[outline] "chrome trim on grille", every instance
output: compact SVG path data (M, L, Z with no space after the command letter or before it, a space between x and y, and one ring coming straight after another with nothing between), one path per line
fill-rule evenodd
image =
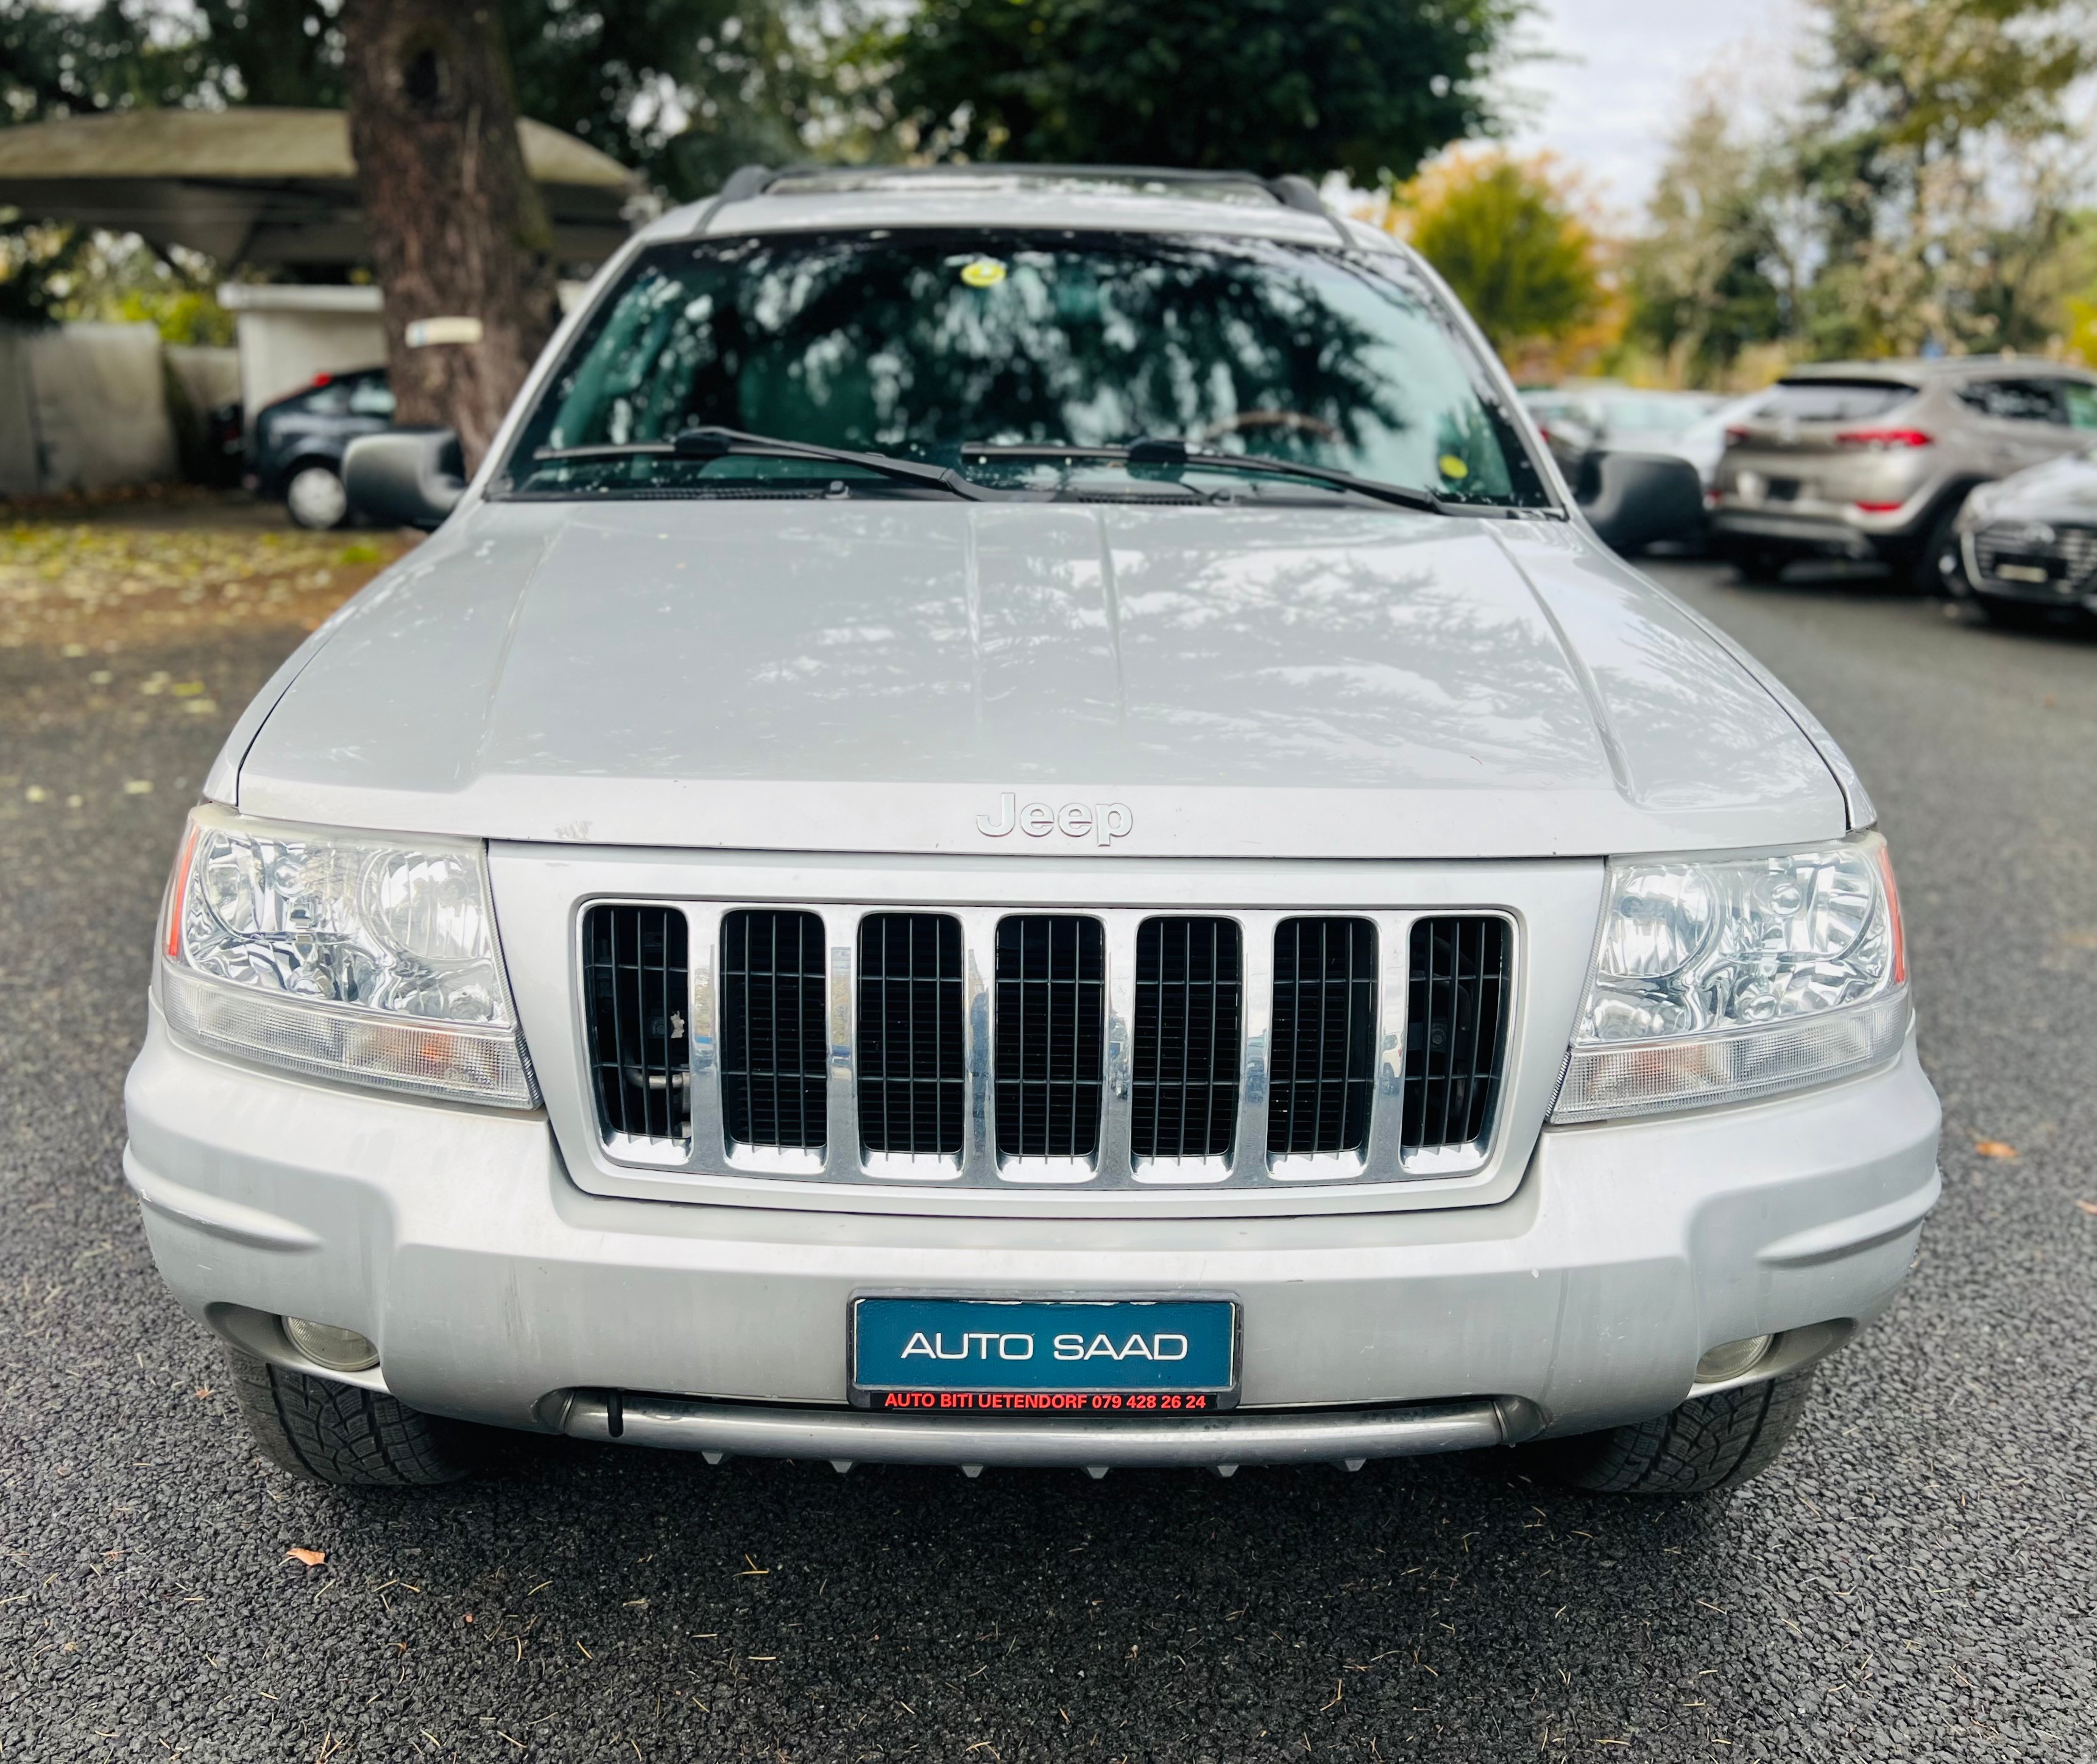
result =
M575 998L584 1000L582 927L590 908L607 904L669 905L685 913L689 935L690 1100L689 1146L610 1135L598 1118L605 1158L615 1167L694 1176L751 1175L879 1186L1044 1191L1249 1189L1415 1181L1475 1171L1490 1162L1505 1122L1504 1074L1484 1136L1464 1145L1402 1153L1409 954L1414 924L1450 917L1495 918L1507 927L1509 985L1502 1022L1504 1061L1516 1058L1513 1029L1523 954L1513 915L1495 909L1354 910L1320 915L1280 909L1105 907L1086 913L1104 931L1105 1014L1101 1114L1096 1151L1087 1158L1000 1155L995 1121L996 939L1001 920L1038 915L1022 908L930 905L598 899L576 904ZM960 923L965 1093L961 1156L867 1151L858 1118L856 1067L859 927L863 917L904 910L938 913ZM1240 1082L1233 1142L1228 1156L1137 1159L1132 1151L1136 943L1141 923L1164 917L1232 921L1241 935ZM726 1138L720 1048L723 929L730 913L784 908L818 915L827 952L825 1144L806 1149L733 1144ZM1364 1145L1341 1152L1279 1154L1268 1152L1276 931L1286 921L1308 917L1359 918L1373 928L1377 955L1369 1121Z
M690 923L678 908L658 902L598 902L583 916L578 927L589 1080L603 1142L612 1157L641 1166L678 1169L689 1162L691 1149L690 1041L678 1031L676 1019L689 987L689 955L673 960L673 930L681 930L689 947ZM651 919L660 942L655 971L665 1021L651 1038L644 934ZM686 1039L685 1059L676 1061L675 1043ZM638 1100L641 1122L636 1131L634 1102ZM608 1067L618 1080L607 1089ZM632 974L630 996L623 975Z
M1193 1166L1199 1180L1212 1164L1221 1179L1235 1144L1242 1003L1242 936L1235 921L1213 914L1145 917L1136 926L1133 980L1135 1008L1130 1118L1134 1144L1149 1138L1149 1149L1132 1153L1138 1171L1175 1163ZM1147 996L1152 1026L1148 1048L1142 1034ZM1151 948L1156 971L1145 978L1145 947Z
M2055 595L2066 600L2078 598L2097 587L2097 527L2064 523L1998 522L1964 536L1963 548L1971 576L1992 589L2029 597Z
M1438 1079L1431 1053L1425 1055L1419 1079L1426 1108L1437 1084L1443 1088L1440 1130L1413 1143L1400 1127L1398 1154L1403 1168L1423 1176L1456 1174L1481 1167L1488 1158L1491 1131L1499 1113L1512 1013L1513 950L1511 932L1500 948L1490 949L1482 926L1496 921L1492 915L1436 915L1416 920L1408 943L1427 934L1429 946L1425 980L1430 1023L1436 1018L1434 991L1438 971L1433 935L1437 926L1458 926L1452 972L1440 983L1449 988L1451 1038L1449 1064ZM1450 1133L1450 1109L1459 1088L1454 1061L1456 1040L1460 1038L1464 983L1468 976L1472 989L1468 1008L1473 1038L1469 1070L1462 1082L1466 1114L1460 1137ZM1390 1113L1394 1127L1403 1123L1412 1050L1400 1042L1399 1088ZM1465 925L1480 925L1475 970L1464 966ZM1409 948L1402 966L1409 1012L1415 975L1414 955ZM1482 1128L1474 1138L1468 1129L1469 1116L1478 1110L1477 1091L1483 1081ZM1489 1036L1490 1046L1481 1045L1480 1035Z
M950 1174L959 1174L966 1095L960 924L948 914L869 914L860 921L854 1021L861 1143L870 1167L875 1158L900 1158L905 1176L917 1162L943 1164Z
M1268 1167L1277 1180L1313 1181L1349 1180L1364 1171L1374 1102L1374 1046L1380 1000L1390 991L1377 964L1384 939L1374 919L1361 914L1294 916L1280 920L1271 936L1275 955L1274 1019L1270 1037ZM1337 1066L1328 1070L1333 998L1337 991L1340 1021ZM1329 956L1334 938L1343 939L1345 971L1336 978L1329 970ZM1358 1133L1350 1136L1347 1117L1359 1105ZM1368 940L1367 962L1357 959L1357 943ZM1357 1005L1356 988L1364 984L1369 995ZM1357 1026L1363 1037L1359 1060L1355 1056ZM1309 1103L1309 1131L1303 1131L1306 1101ZM1307 964L1306 941L1315 946ZM1290 1009L1281 1009L1285 987Z

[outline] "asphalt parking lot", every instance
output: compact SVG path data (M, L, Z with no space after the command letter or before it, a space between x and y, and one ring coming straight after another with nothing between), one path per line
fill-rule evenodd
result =
M156 597L64 600L63 573L15 574L15 621L0 630L0 1758L871 1760L1694 1757L2081 1760L2097 1752L2097 640L1998 634L1867 584L1746 589L1704 564L1657 571L1784 675L1845 742L1877 796L1903 880L1927 1062L1946 1101L1945 1197L1898 1309L1832 1366L1790 1456L1736 1496L1666 1507L1574 1498L1525 1481L1514 1455L1237 1474L983 1474L734 1461L525 1440L491 1480L410 1497L325 1491L290 1482L247 1446L214 1346L163 1294L120 1174L122 1076L138 1034L154 910L178 825L224 729L322 603L370 569L361 552L302 550L257 588L177 552Z

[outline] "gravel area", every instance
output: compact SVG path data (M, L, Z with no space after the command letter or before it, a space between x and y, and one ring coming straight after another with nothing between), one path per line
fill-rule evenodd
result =
M1846 744L1878 797L1903 878L1928 1063L1946 1101L1946 1196L1894 1313L1830 1367L1793 1451L1771 1473L1732 1497L1657 1506L1576 1497L1525 1482L1512 1455L1237 1475L984 1473L729 1461L527 1439L490 1480L405 1498L326 1491L291 1482L247 1445L214 1345L164 1295L120 1175L122 1076L140 1030L151 924L179 822L226 724L325 602L370 568L302 558L300 590L119 594L49 617L0 545L0 612L13 581L15 619L0 632L0 1758L755 1760L1685 1758L2096 1759L2097 1093L2097 641L1997 634L1867 584L1747 589L1702 564L1657 570L1788 679Z

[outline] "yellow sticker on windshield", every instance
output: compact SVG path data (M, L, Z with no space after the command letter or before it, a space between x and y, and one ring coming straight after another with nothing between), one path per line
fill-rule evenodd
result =
M1460 480L1469 475L1469 467L1463 459L1451 453L1444 453L1438 460L1439 469L1443 477Z
M965 263L960 270L961 279L969 287L981 289L994 287L1005 279L1008 268L1002 261L987 258L978 258Z

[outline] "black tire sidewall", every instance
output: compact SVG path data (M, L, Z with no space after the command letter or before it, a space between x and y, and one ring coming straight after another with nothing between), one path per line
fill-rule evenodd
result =
M1739 1486L1767 1469L1780 1454L1802 1413L1812 1385L1815 1369L1809 1367L1771 1379L1688 1400L1658 1417L1522 1448L1548 1478L1585 1491L1600 1494L1680 1496L1701 1495Z

